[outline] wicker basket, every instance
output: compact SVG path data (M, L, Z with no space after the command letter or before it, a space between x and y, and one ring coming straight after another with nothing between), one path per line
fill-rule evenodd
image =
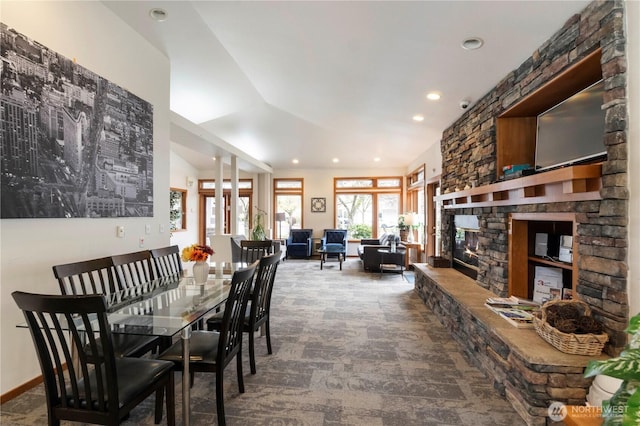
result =
M547 323L546 313L546 309L550 306L557 304L569 304L576 305L581 311L583 315L589 316L591 312L587 304L578 300L553 300L543 305L540 312L542 317L534 316L534 327L536 331L543 339L562 352L570 354L595 356L600 355L604 346L608 339L607 333L597 334L584 334L564 333Z

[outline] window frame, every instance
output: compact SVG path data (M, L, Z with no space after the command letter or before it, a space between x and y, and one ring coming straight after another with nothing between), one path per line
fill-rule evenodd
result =
M404 200L404 183L405 181L403 176L375 176L361 177L334 177L334 182L333 187L334 191L334 206L337 206L334 210L333 220L334 228L338 226L338 195L372 195L372 238L377 238L378 222L378 195L383 194L397 194L399 199L398 212L402 215ZM340 182L349 181L360 181L364 181L371 180L371 186L364 187L362 186L343 186ZM396 186L380 185L381 181L387 181L390 180L397 180L398 184ZM350 239L350 241L359 241L359 239Z
M418 238L415 240L424 247L427 243L427 238L425 234L426 226L430 217L429 203L427 197L425 174L425 165L423 164L407 175L407 211L415 213L419 216L420 224L417 229ZM422 194L423 204L424 205L420 206L420 194Z
M272 229L278 231L278 237L281 238L280 231L279 231L281 224L276 221L276 216L278 212L278 204L277 202L278 196L298 196L300 199L300 221L299 225L300 229L304 229L304 178L273 178L273 202L272 223ZM279 187L279 183L289 182L298 183L300 187ZM297 229L296 227L291 229Z

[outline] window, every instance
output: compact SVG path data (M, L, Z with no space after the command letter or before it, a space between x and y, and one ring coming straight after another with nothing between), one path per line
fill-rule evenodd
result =
M359 239L372 237L373 221L373 198L372 194L338 194L336 197L336 211L337 215L336 228L341 229L347 229L349 238Z
M295 179L274 179L274 212L273 216L274 220L274 227L277 237L281 239L287 239L291 229L302 229L303 197L303 179Z
M413 240L423 245L426 243L425 230L425 226L426 220L430 214L426 205L425 190L424 165L407 176L408 187L407 190L407 212L416 213L413 224L412 235Z
M207 236L215 234L215 180L208 179L198 181L201 219L200 234L203 242ZM238 219L237 232L248 236L251 220L252 195L253 179L241 179L238 183L238 189L239 193L237 210ZM223 207L222 211L225 212L223 220L223 233L227 234L231 232L231 208L235 208L231 204L231 180L223 180Z
M176 188L170 188L170 230L173 231L186 230L186 206L187 190Z
M336 209L335 227L339 229L347 229L349 239L375 238L385 233L397 233L397 220L401 210L402 177L381 177L379 178L334 178L334 193Z

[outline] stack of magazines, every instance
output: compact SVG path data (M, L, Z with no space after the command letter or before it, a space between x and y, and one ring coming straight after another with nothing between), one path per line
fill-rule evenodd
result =
M512 325L518 328L533 328L534 311L539 308L539 304L533 301L512 296L507 298L494 297L487 298L485 305Z

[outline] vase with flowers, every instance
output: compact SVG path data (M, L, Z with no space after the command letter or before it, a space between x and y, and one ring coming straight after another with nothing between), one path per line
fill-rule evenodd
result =
M207 261L210 255L214 254L213 249L207 245L193 244L193 245L186 247L182 250L182 260L187 261L194 261L195 263L192 270L195 283L198 284L205 284L207 281L209 270L209 265Z

